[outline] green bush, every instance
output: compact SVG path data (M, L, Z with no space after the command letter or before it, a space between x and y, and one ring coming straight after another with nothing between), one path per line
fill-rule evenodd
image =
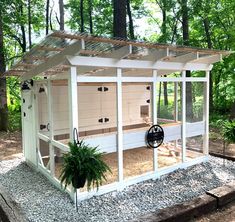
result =
M226 120L228 121L224 121L222 130L222 134L224 139L227 143L235 143L235 120Z

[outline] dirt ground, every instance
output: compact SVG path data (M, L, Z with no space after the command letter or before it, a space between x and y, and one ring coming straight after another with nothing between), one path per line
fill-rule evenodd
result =
M228 222L235 222L235 201L225 207L217 210L216 212L211 213L207 215L205 215L195 220L195 222Z
M22 156L22 145L21 132L17 132L11 133L0 132L0 161L3 160L13 159ZM205 222L209 221L214 222L235 222L235 201L224 208L222 209L216 210L218 211L204 216L195 220L195 221L200 222ZM215 133L210 140L210 151L217 153L223 153L223 142L219 135ZM231 144L233 145L229 145L226 149L226 155L232 156L235 157L235 144Z
M6 160L13 159L17 157L21 157L23 155L22 152L22 137L21 132L17 131L19 132L8 133L4 132L0 132L0 161L2 160Z

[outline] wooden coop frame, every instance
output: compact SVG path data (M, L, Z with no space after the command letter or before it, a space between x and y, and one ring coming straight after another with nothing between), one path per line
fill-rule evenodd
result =
M23 86L22 95L22 130L24 155L28 164L34 167L47 177L57 187L61 188L59 180L55 176L55 149L64 152L68 152L68 146L60 139L55 139L56 131L54 127L55 114L53 104L53 91L54 84L67 86L67 97L63 99L68 101L68 128L69 140L73 140L73 128L79 129L79 85L98 85L102 87L106 84L113 84L115 93L115 112L116 116L114 133L107 134L102 132L98 137L83 137L86 142L93 145L101 145L102 151L117 152L117 181L101 186L98 191L94 190L90 192L84 191L79 192L76 198L73 190L67 190L72 198L80 200L115 190L121 190L127 186L149 179L155 179L162 175L173 171L179 168L184 168L208 160L209 125L209 75L214 63L222 60L222 57L230 54L230 52L224 51L194 48L188 47L150 43L90 36L86 34L74 34L63 32L54 32L48 36L40 43L24 55L23 59L16 64L12 69L7 71L6 75L17 75L21 78ZM124 149L133 149L137 146L145 146L145 133L148 127L140 127L132 131L125 130L123 124L123 95L124 85L132 84L136 87L139 83L151 88L149 92L151 103L149 104L151 119L151 125L158 124L157 84L166 82L172 83L175 89L174 94L175 124L169 127L165 126L165 141L180 140L181 148L180 162L167 167L159 168L158 163L158 149L152 150L153 166L151 171L129 178L124 178ZM203 83L203 120L191 123L186 122L187 96L186 91L187 83ZM186 137L202 135L203 145L200 156L187 161ZM47 132L40 130L39 121L40 116L39 109L44 103L39 103L38 91L41 85L48 98L46 107L48 121ZM43 159L39 150L41 140L48 144L48 161L47 166L43 166ZM186 77L186 70L193 71L202 71L206 74L202 77ZM179 82L181 90L180 99L181 112L179 115L177 100ZM36 76L42 77L32 81L28 81ZM129 143L132 138L138 142ZM177 72L181 75L171 75ZM181 121L177 120L180 114Z

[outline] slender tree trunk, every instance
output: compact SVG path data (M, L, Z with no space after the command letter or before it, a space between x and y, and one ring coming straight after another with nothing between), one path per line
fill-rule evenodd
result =
M80 29L81 33L83 33L85 29L84 28L84 6L83 8L84 4L83 5L84 1L82 0L80 0L80 14L81 18Z
M93 34L93 24L92 15L93 5L92 0L88 0L89 7L88 11L89 9L89 22L90 34Z
M208 48L211 49L212 49L212 42L210 32L209 22L208 17L207 17L203 19L203 22L206 36L207 44ZM213 82L212 73L210 70L209 83L210 88L209 93L209 99L210 113L212 113L214 109L213 96Z
M164 100L164 105L167 106L168 106L168 97L167 86L167 82L163 82L163 86Z
M22 46L22 51L23 53L26 52L27 47L26 38L26 34L24 24L21 24L20 29L21 27L22 39L22 43L21 48ZM24 13L23 9L23 5L21 3L20 7L20 11L22 18Z
M158 108L157 112L158 114L158 118L160 116L160 112L161 100L161 90L162 86L161 88L162 82L160 82L159 85L159 90L158 101L158 105L157 109Z
M63 31L64 31L64 5L63 0L59 0L59 4L60 18L60 30Z
M161 10L162 8L162 37L163 37L161 41L161 42L166 43L167 43L167 30L166 25L167 21L166 4L165 0L163 0ZM163 87L164 101L164 105L167 106L168 106L168 97L167 82L163 82Z
M126 0L113 0L113 35L114 37L127 38L126 23Z
M189 26L188 5L187 7L188 0L183 0L181 1L182 13L182 18L183 44L187 46L189 46ZM188 122L192 121L194 116L193 111L193 105L192 88L192 84L191 82L187 82L186 85L186 118ZM191 77L191 73L190 71L186 71L186 77Z
M46 5L46 35L48 35L49 31L49 12L50 0L47 0Z
M51 8L49 15L49 20L50 30L54 31L53 30L53 25L52 18L53 8Z
M5 71L5 62L4 53L3 34L3 29L2 12L0 7L0 131L7 131L8 127L8 116L7 101L6 82L6 77L2 76Z
M28 34L29 46L30 50L32 47L31 32L31 25L32 21L31 14L31 0L28 0Z
M135 39L134 30L133 20L132 15L130 3L130 0L126 0L127 2L127 12L129 20L129 31L130 37L131 39Z

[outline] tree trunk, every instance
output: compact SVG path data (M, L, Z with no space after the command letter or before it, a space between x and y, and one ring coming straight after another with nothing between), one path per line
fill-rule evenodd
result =
M203 22L206 36L207 44L208 48L211 49L212 49L212 42L210 33L209 29L210 30L208 17L207 17L203 19ZM213 96L213 82L212 73L210 70L209 83L210 88L209 93L209 101L210 113L212 113L214 109Z
M182 19L183 43L184 45L189 46L189 22L188 9L189 11L187 4L188 0L183 0L181 1L182 13ZM187 82L186 85L186 120L190 122L192 121L194 116L193 111L193 105L192 88L192 84L191 82ZM186 77L191 77L191 73L190 71L186 71Z
M89 7L88 11L89 9L89 22L90 34L93 34L93 24L92 15L92 11L93 5L92 0L88 0Z
M84 31L84 13L83 4L84 6L83 2L85 1L81 0L80 1L80 15L81 17L80 30L82 34Z
M230 117L231 119L235 119L235 100L231 108Z
M46 7L46 35L48 35L49 31L49 10L50 0L47 0Z
M158 102L157 112L158 118L160 116L160 112L161 100L161 90L162 86L161 88L162 82L160 82L159 85L159 89Z
M5 71L5 62L4 53L3 34L3 29L2 12L0 8L0 131L7 131L8 127L8 116L7 101L6 82L6 77L2 76Z
M60 30L63 31L64 31L64 5L63 0L59 0L59 4L60 18Z
M167 82L163 82L163 86L164 100L164 105L167 106L168 106L168 97L167 86Z
M31 14L31 0L28 0L28 34L29 46L30 50L32 47L31 32L31 25L32 21Z
M113 35L114 37L127 38L126 23L126 0L113 0Z
M129 31L130 37L131 39L135 39L134 32L134 28L132 15L130 3L130 0L126 0L127 2L127 12L129 20Z
M21 24L20 29L21 27L22 39L22 43L21 48L22 46L22 51L23 53L26 52L27 47L26 38L26 34L24 24ZM21 3L20 8L20 13L23 18L24 11L23 10L23 6Z

